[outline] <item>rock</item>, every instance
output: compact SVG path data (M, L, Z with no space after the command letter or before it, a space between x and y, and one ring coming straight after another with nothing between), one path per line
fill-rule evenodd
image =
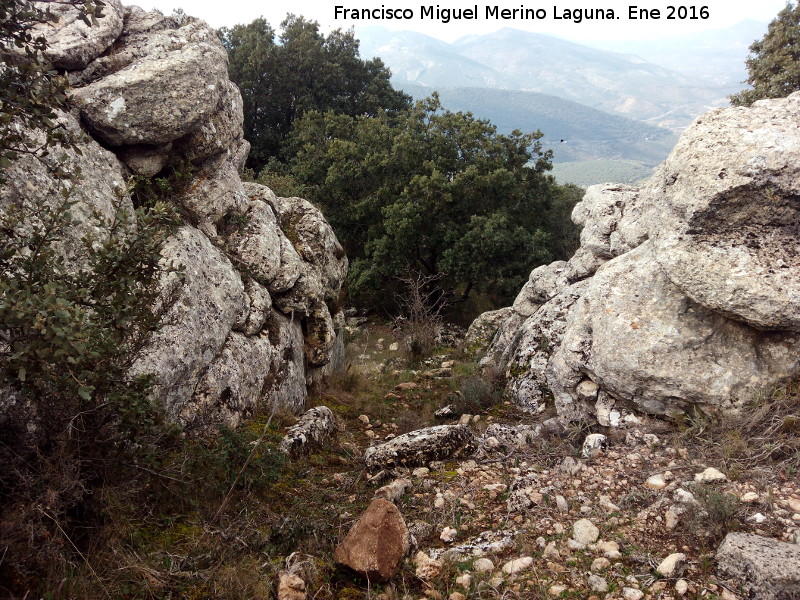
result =
M517 296L512 307L515 312L525 318L529 317L539 310L541 306L552 299L568 286L569 282L565 273L567 269L567 263L563 261L558 261L535 268L530 274L527 282Z
M679 579L675 585L675 593L679 596L684 596L688 591L689 587L687 581L683 579Z
M448 596L448 600L466 600L466 596L459 592L453 592Z
M600 541L595 544L595 548L602 553L607 559L614 560L618 560L622 558L622 555L619 549L619 544L614 541Z
M800 111L800 94L794 92L790 97L759 102L751 107L711 111L695 121L682 135L677 145L643 194L649 197L650 212L648 227L657 260L672 282L693 301L711 310L760 329L800 330L800 254L797 250L796 226L800 218L797 196L800 192L800 137L796 126Z
M123 30L124 9L119 0L104 0L103 15L90 26L80 20L78 10L71 6L54 3L46 7L57 18L57 22L35 25L29 33L34 39L40 35L46 37L48 44L44 54L56 68L72 71L85 68L90 62L99 56L111 46Z
M469 354L476 354L483 353L490 345L501 324L508 318L513 311L509 306L501 309L484 313L474 320L468 329L463 342L463 349Z
M306 600L307 596L305 582L298 575L285 571L280 571L278 578L277 600Z
M409 533L401 514L394 504L382 498L375 498L335 550L336 563L347 566L371 582L380 582L389 580L397 574L401 563L410 546Z
M373 469L394 466L414 466L423 465L435 460L442 460L457 455L463 455L470 452L475 448L476 443L473 433L467 425L439 425L415 431L401 435L385 443L368 448L365 453L364 458L368 468Z
M657 566L656 571L662 576L668 578L673 578L679 574L686 560L686 555L682 553L673 553L668 556Z
M747 492L741 496L740 501L744 503L750 504L757 503L760 498L759 494L752 492Z
M640 590L633 588L627 587L623 587L622 594L623 600L640 600L644 597L644 593Z
M301 416L297 423L289 428L280 445L280 450L291 456L296 456L324 446L336 430L336 422L334 414L328 407L318 406L307 411Z
M599 529L588 519L582 519L575 522L573 526L573 534L572 539L578 543L587 546L597 541L599 537Z
M608 444L606 435L601 434L589 434L585 439L582 446L582 456L585 458L590 458L595 456L604 450Z
M457 530L450 527L445 527L442 531L439 537L442 542L447 543L451 543L456 540L458 534Z
M593 572L599 572L610 568L611 564L609 559L604 557L600 557L593 560L591 564L590 570Z
M491 572L494 570L495 566L491 559L483 557L476 559L473 563L473 568L476 572L480 573Z
M421 551L415 555L414 560L416 567L415 572L416 576L424 581L429 581L433 580L439 576L442 570L443 566L441 562L431 558L425 553Z
M586 283L579 283L565 289L546 303L523 323L517 332L515 344L510 348L510 355L507 360L508 388L516 404L528 412L535 412L545 401L549 393L549 365L551 356L560 346L570 310L586 289Z
M592 591L600 593L604 593L608 591L608 582L604 578L597 575L593 574L588 577L587 583Z
M729 533L723 541L716 554L717 568L720 575L730 579L752 597L767 600L782 600L800 597L800 545L788 543L751 534L741 533Z
M664 518L665 526L668 531L674 530L677 526L680 518L680 514L673 509L669 509L664 513Z
M395 389L403 391L408 391L416 389L420 386L416 382L403 382L394 387Z
M454 405L450 404L439 409L434 413L434 418L441 420L450 419L460 415L455 409Z
M661 490L667 487L667 483L664 478L663 474L657 474L648 478L645 483L646 487L657 490Z
M575 224L583 227L581 231L581 248L600 258L609 259L621 255L638 246L648 238L648 232L642 213L642 204L638 188L617 184L601 184L590 186L582 199L573 209L572 219Z
M708 467L701 473L695 474L694 479L696 482L703 483L712 483L727 481L727 476L722 473L714 467Z
M502 567L503 572L507 574L515 574L528 569L533 565L534 559L528 555L508 562Z
M115 41L115 52L96 59L83 71L72 77L71 99L80 110L82 118L93 133L112 146L139 144L157 145L173 141L195 130L212 115L228 82L226 53L214 30L203 22L192 18L182 19L131 10L120 37Z
M548 366L552 373L549 379L559 414L569 415L580 408L576 388L587 371L611 396L631 402L647 413L663 415L681 412L693 402L723 411L734 411L750 398L754 390L776 384L792 373L800 371L799 355L800 337L778 332L764 333L711 312L691 302L670 281L654 259L650 242L646 242L634 250L608 262L591 280L590 286L573 308L560 346L553 355Z
M455 578L455 583L461 587L468 590L472 583L472 577L469 573L465 573Z
M541 430L541 426L522 424L514 426L506 424L492 423L485 431L482 437L483 443L488 446L486 443L490 438L494 438L498 444L510 449L513 448L521 449L531 444L540 437Z

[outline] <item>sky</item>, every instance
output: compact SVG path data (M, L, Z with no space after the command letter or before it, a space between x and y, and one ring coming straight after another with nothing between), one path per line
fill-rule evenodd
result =
M395 30L404 29L416 31L450 42L468 34L486 34L507 27L559 36L580 43L596 41L643 40L675 37L711 29L723 29L746 19L770 22L786 4L786 0L702 0L696 4L670 4L670 0L607 0L603 2L580 0L569 0L565 2L535 2L492 0L441 0L427 5L424 0L383 0L295 0L288 2L241 0L123 0L125 4L135 4L149 10L156 8L167 14L180 7L188 14L204 19L215 28L250 22L261 15L276 28L288 12L318 21L325 32L338 28L347 29L354 26L357 34L359 26L380 25ZM346 9L378 9L405 10L410 19L390 19L356 20L335 15L336 5ZM445 9L477 9L477 15L471 19L451 20L447 23L437 16L421 18L421 6ZM487 6L502 9L540 9L539 16L544 18L524 19L516 18L508 19L486 18ZM615 19L576 21L575 10L600 9L613 9ZM686 17L701 16L701 8L708 7L707 18L667 19L669 5L686 7ZM647 10L651 18L629 19L630 6ZM573 19L565 18L564 10L573 11ZM654 18L654 9L659 11L659 18Z

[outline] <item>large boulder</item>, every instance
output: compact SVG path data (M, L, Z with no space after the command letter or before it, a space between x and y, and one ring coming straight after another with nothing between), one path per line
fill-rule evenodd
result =
M548 378L557 399L567 405L578 400L577 386L586 374L615 398L632 401L644 412L663 415L680 412L694 403L732 413L753 397L755 391L780 383L790 374L800 372L800 335L787 332L762 332L698 305L683 294L670 280L655 259L652 244L648 243L606 264L591 280L586 291L573 308L560 345L549 366L553 374Z
M228 87L227 54L214 30L205 23L196 19L150 13L135 8L129 10L122 33L114 42L115 50L96 59L85 69L71 77L74 88L71 95L89 129L103 141L113 146L133 144L163 144L177 139L199 128L217 109L221 96Z
M708 308L761 329L800 331L800 131L800 91L787 98L761 101L749 108L735 108L713 111L701 117L686 131L652 183L643 191L649 205L649 231L657 260L674 284L692 300Z
M716 557L719 573L736 584L751 598L762 600L795 600L800 597L800 545L788 543L752 534L740 533L729 533L717 551Z

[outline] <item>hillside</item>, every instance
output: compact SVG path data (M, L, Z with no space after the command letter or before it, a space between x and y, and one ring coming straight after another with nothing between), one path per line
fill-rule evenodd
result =
M452 111L468 111L495 124L500 132L507 133L517 129L525 131L539 129L544 133L543 146L554 150L554 162L581 161L598 159L613 160L636 160L653 167L665 158L677 140L677 136L667 130L595 109L550 95L534 92L469 87L437 88L444 105ZM404 83L402 89L416 98L422 98L432 93L429 88Z
M649 122L679 131L710 107L725 105L727 96L739 86L719 86L655 65L635 56L600 50L550 36L506 28L487 35L465 37L449 45L417 33L392 32L380 27L369 27L358 30L363 56L380 56L393 72L393 81L399 88L411 84L432 88L449 87L478 87L537 92L553 95L598 109Z

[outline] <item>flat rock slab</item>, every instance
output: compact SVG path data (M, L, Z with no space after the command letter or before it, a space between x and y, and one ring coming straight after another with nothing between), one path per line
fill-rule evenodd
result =
M442 460L460 454L470 452L476 448L476 441L473 433L467 425L439 425L403 434L387 442L367 449L364 457L368 468L382 468L396 466L418 466L425 465L434 460Z
M333 413L328 407L320 406L306 411L295 425L290 428L280 444L281 451L291 456L296 456L307 452L313 448L318 448L324 445L336 430L336 421Z
M723 576L732 580L748 593L749 597L761 600L795 600L800 597L800 544L792 544L752 534L738 533L729 533L717 551L718 572Z

